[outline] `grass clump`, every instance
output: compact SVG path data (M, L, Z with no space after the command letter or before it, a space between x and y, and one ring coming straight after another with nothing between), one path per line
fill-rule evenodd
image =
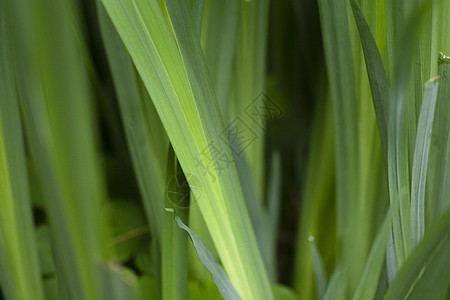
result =
M243 1L239 0L93 0L4 0L0 7L0 299L256 299L448 299L450 279L450 207L450 120L449 81L450 24L444 14L450 11L448 1L340 0Z

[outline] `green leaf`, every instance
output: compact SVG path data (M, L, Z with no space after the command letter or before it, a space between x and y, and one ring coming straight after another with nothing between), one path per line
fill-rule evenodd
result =
M334 201L334 157L333 124L331 106L328 97L324 97L326 101L320 102L316 109L309 149L309 159L302 191L302 198L301 213L298 225L297 248L295 260L296 260L294 285L297 293L300 299L312 299L314 296L314 278L311 248L308 241L308 236L313 235L322 240L324 235L319 236L320 227L336 226L333 219L329 221L324 225L324 220L329 220L324 210L331 215L335 214L334 206L329 202ZM332 248L336 240L332 238L325 244L327 248ZM334 237L334 231L329 235Z
M346 278L349 282L348 289L352 290L356 287L365 259L365 251L360 251L359 247L354 247L354 240L363 241L367 236L365 231L359 222L360 216L364 211L361 207L362 202L358 199L361 191L359 181L361 168L358 135L357 101L355 87L354 63L352 59L352 51L347 12L348 8L345 0L319 0L319 7L327 73L328 75L333 116L336 171L336 194L337 232L339 238L339 259L348 269L340 271L349 274Z
M204 28L203 41L204 39L203 50L215 93L221 109L222 115L226 121L230 106L230 99L232 91L233 60L235 56L235 51L237 40L237 32L239 21L239 16L241 1L237 0L222 1L220 0L209 0L208 12Z
M169 137L184 173L189 175L188 180L191 185L198 185L202 190L203 199L198 199L198 203L225 268L231 280L242 297L248 299L272 299L269 282L250 222L234 165L230 164L225 170L209 167L211 163L220 163L201 153L213 147L224 157L231 159L231 151L220 134L224 132L225 128L207 71L200 45L200 40L195 30L190 9L186 2L167 1L167 9L171 24L167 24L162 10L158 1L128 0L104 0L103 3L127 48L145 84Z
M278 284L276 284L272 286L272 287L275 299L278 300L297 300L299 299L295 293L291 288Z
M267 259L266 266L272 281L275 282L277 277L277 244L279 228L279 221L281 213L281 205L282 201L281 188L282 183L281 156L279 152L275 151L272 156L267 192L267 206L265 210L267 217L266 225L267 229L266 234L268 236L267 255ZM260 245L261 249L265 245Z
M201 34L202 20L204 8L204 4L205 0L193 0L192 3L193 18L197 31L199 35Z
M187 264L188 266L187 238L185 234L179 229L173 220L172 215L166 212L163 219L162 244L161 251L162 265L161 263L162 273L162 299L172 300L187 299L188 281ZM166 179L168 183L164 206L166 210L175 209L187 222L190 191L189 187L176 158L172 147L170 147L168 158Z
M137 179L145 210L152 234L156 237L159 245L161 241L164 195L166 183L166 172L167 150L169 146L168 138L161 123L153 105L146 92L141 86L132 61L127 51L101 3L97 1L98 13L103 40L117 96L118 103L121 115L134 169Z
M206 268L210 271L212 278L218 289L221 294L225 300L237 300L241 299L230 280L228 278L221 266L215 259L209 251L203 244L196 234L185 225L175 212L174 218L177 225L188 233L195 248L198 256L200 260Z
M374 299L377 289L383 267L385 261L386 247L391 231L392 217L388 212L382 225L379 229L378 233L374 241L361 278L353 296L352 300L362 300L366 299L369 300Z
M414 132L414 141L415 137L416 128L410 124L412 116L411 108L410 79L413 74L413 63L415 56L415 41L419 34L421 22L428 6L422 8L416 9L414 14L409 21L406 27L402 30L400 48L395 48L395 59L393 63L395 64L391 94L389 113L388 142L388 170L389 190L393 220L393 235L396 254L397 268L400 269L404 261L410 252L411 240L411 227L410 218L411 214L410 183L410 166L409 161L410 145L411 139L410 135Z
M40 265L42 272L42 276L51 276L56 275L56 270L53 255L53 251L51 245L51 241L50 230L48 225L42 225L36 228L36 234L39 252Z
M225 116L224 118L227 124L240 119L247 125L248 129L251 133L246 134L248 137L253 136L254 140L246 148L242 155L245 155L248 164L252 173L252 178L258 199L263 204L264 196L265 155L264 151L265 143L265 132L266 120L265 112L256 111L258 112L251 111L251 106L256 104L265 108L268 103L260 103L257 98L265 92L267 56L267 42L269 23L269 14L270 0L246 1L235 1L239 2L240 8L238 12L239 16L238 30L236 36L237 40L234 51L232 91L231 97L228 101L228 109L224 112ZM253 113L253 118L248 116Z
M449 206L450 188L450 174L449 170L450 166L450 123L448 119L450 108L449 100L450 90L450 80L448 75L450 71L450 58L441 53L439 64L439 87L434 117L429 157L429 164L427 182L427 216L429 224L444 211Z
M102 299L120 300L125 299L129 299L131 300L138 299L139 288L137 276L130 270L112 261L109 261L104 265L99 266L99 271L101 275L101 295Z
M392 231L391 231L388 242L386 248L386 264L387 280L389 284L393 281L397 273L397 269L398 269L396 256L395 249L394 240Z
M258 244L261 250L261 253L271 281L274 281L274 276L273 269L270 269L271 251L271 234L268 233L270 226L264 204L260 200L257 195L257 190L252 175L251 169L245 156L241 157L234 153L233 154L234 160L243 194L252 224L255 229L255 233Z
M1 1L0 6L0 135L0 283L3 293L7 299L43 299L43 289L38 258L38 246L35 241L35 234L34 230L26 162L25 150L23 142L23 134L19 111L18 98L15 88L16 84L13 66L14 57L13 40L14 33L13 28L13 18L8 1Z
M94 123L85 63L79 53L78 40L75 33L80 27L76 6L69 0L55 2L51 1L21 1L13 1L14 11L15 46L18 86L27 137L38 180L43 192L46 211L50 228L60 290L62 298L81 299L100 299L99 275L97 265L108 250L106 236L103 231L100 204L105 197L105 192L96 150Z
M139 298L137 299L144 300L155 300L157 299L156 295L156 291L157 289L155 285L155 281L153 278L144 275L138 279L139 293Z
M347 299L346 296L346 289L348 288L346 284L346 276L338 267L334 272L330 279L326 292L323 298L323 300L340 300Z
M309 236L308 240L310 244L312 256L312 260L314 269L315 282L316 290L316 298L318 299L322 299L325 293L327 285L327 280L325 271L321 256L316 245L315 241L313 236Z
M425 234L424 237L418 245L414 248L395 278L390 285L388 290L384 298L385 300L404 299L408 292L415 283L420 274L422 269L426 266L427 261L433 256L433 253L437 253L437 255L445 255L448 257L448 253L439 252L440 247L438 247L441 241L446 240L448 243L448 233L450 230L450 207L442 215ZM446 264L448 265L448 258Z
M387 159L387 146L388 102L390 97L389 92L389 85L386 73L379 50L378 50L376 42L356 0L350 0L350 2L354 17L358 28L365 59L366 66L369 79L371 92L377 120L378 128L384 153L384 158Z
M450 252L450 237L448 234L441 243L442 243L425 268L425 270L410 292L407 300L434 299L444 299L443 295L447 292L445 287L448 287L450 283L450 261L447 256Z
M416 143L413 163L411 193L411 239L412 247L416 246L422 238L425 231L425 192L427 173L429 152L432 132L432 128L438 91L439 82L436 78L432 79L426 84L422 104L418 125Z
M155 280L152 278L148 276L144 275L138 279L139 291L139 300L154 300L158 299L156 296L156 291L157 289L155 285Z

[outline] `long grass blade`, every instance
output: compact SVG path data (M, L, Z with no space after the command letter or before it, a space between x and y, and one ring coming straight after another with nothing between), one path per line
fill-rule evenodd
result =
M161 246L163 238L163 226L164 202L167 182L166 173L167 150L169 146L169 141L154 107L135 69L132 61L116 30L110 20L102 4L97 0L98 16L104 44L111 71L120 111L129 148L134 169L136 175L150 230L156 242L154 254L153 272L156 276L158 295L161 295Z
M214 257L203 244L196 234L186 226L177 214L175 212L174 218L177 225L188 233L194 246L196 249L198 257L203 264L210 272L213 280L222 296L226 300L237 300L241 299L239 295L219 263L215 259Z
M193 0L192 3L193 18L195 25L196 28L199 35L201 34L202 21L204 9L205 0Z
M188 279L187 268L188 252L186 251L187 243L187 237L177 226L173 219L172 215L166 212L164 216L162 245L161 251L162 265L162 299L172 300L178 300L187 299L187 288ZM167 166L167 193L164 206L166 210L176 210L178 214L178 218L182 218L187 222L189 202L190 190L173 151L172 147L170 147Z
M393 281L397 273L397 268L398 270L394 241L393 234L391 231L389 238L386 248L386 266L387 280L389 284Z
M166 182L165 169L166 171L167 151L169 144L168 139L160 122L157 114L145 91L141 91L138 75L135 70L127 51L102 5L99 3L98 8L99 20L106 51L116 90L118 102L130 151L135 172L152 232L160 243L161 239L162 220L164 197Z
M236 0L223 1L219 0L209 0L209 8L207 16L207 24L203 38L204 42L203 46L203 50L215 93L224 119L228 121L227 116L229 112L229 101L232 94L232 89L233 61L235 57L235 51L237 40L237 33L239 21L240 1Z
M355 300L369 300L374 299L377 289L386 255L386 247L391 231L391 215L388 213L375 239L360 281L356 289L352 299Z
M294 285L297 293L301 299L312 299L314 295L313 268L311 249L307 238L312 235L324 241L324 236L319 236L320 229L319 224L323 224L323 220L328 218L324 216L321 207L326 207L328 211L332 206L328 202L334 200L334 156L333 124L331 106L329 100L318 106L313 127L309 159L304 187L302 193L303 202L299 222L299 232L297 237L296 262ZM326 245L331 248L334 241L332 238ZM335 213L332 208L330 214ZM334 236L333 232L330 236Z
M281 195L282 174L280 153L277 150L272 156L270 171L269 185L267 189L267 206L266 208L267 222L266 222L268 229L267 233L269 242L267 246L268 260L266 264L270 278L271 278L272 282L276 282L277 274L277 239L278 235L280 214L282 202Z
M79 55L78 46L74 30L78 30L79 26L76 6L70 1L14 1L14 13L17 49L18 83L21 98L26 131L33 160L36 167L38 180L44 195L46 212L50 226L61 296L73 299L100 299L98 266L102 263L101 258L106 255L106 234L101 230L100 205L105 196L104 188L97 158L92 111L84 62Z
M387 159L387 126L388 122L387 118L388 112L388 102L390 98L389 91L389 85L388 80L381 56L376 43L369 26L366 21L362 13L356 0L350 0L350 2L354 17L358 28L365 59L366 66L369 79L371 92L377 120L378 127L385 159Z
M341 300L346 299L347 289L345 274L342 273L342 270L338 269L336 269L331 277L324 296L323 295L323 300Z
M13 65L13 40L12 17L8 1L1 1L0 6L0 69L0 208L0 283L2 291L7 299L35 299L39 300L44 298L38 255L38 249L35 240L27 171L25 151L22 137L23 133L19 112L18 97L15 87L16 83Z
M104 0L104 4L135 64L153 101L182 167L184 172L194 176L187 179L191 185L199 184L204 193L204 198L197 200L222 261L231 281L241 296L246 299L271 299L272 295L268 279L245 206L235 167L231 164L225 170L211 167L211 163L223 163L224 158L231 158L231 152L226 143L220 136L225 127L221 117L217 101L210 84L200 45L200 40L195 31L190 9L186 3L174 3L170 1L166 3L171 24L167 24L158 1ZM216 149L221 158L216 158L209 153L204 153ZM194 177L199 182L194 184Z
M258 102L258 96L265 92L265 83L267 59L267 44L269 12L270 0L260 0L258 1L238 1L240 6L239 13L239 20L233 68L232 96L229 105L229 109L225 119L226 122L232 122L239 118L243 119L250 131L254 133L255 139L252 143L247 146L245 150L241 155L246 157L249 166L252 173L252 178L258 199L263 204L264 182L265 167L263 162L265 157L264 150L265 133L267 117L267 103Z
M113 262L109 262L106 266L102 266L100 270L101 278L101 293L102 299L121 300L126 299L133 300L138 299L138 280L136 275L128 269L118 264Z
M449 205L450 188L448 187L450 180L450 175L448 169L450 165L450 152L449 148L450 142L450 126L448 120L448 116L450 111L450 107L448 99L450 92L449 88L450 80L447 73L450 71L450 59L441 52L439 63L438 71L439 75L439 88L437 97L436 110L434 117L429 158L429 172L427 180L427 201L426 205L427 209L427 215L429 222L439 216Z
M354 67L348 21L346 1L338 0L320 0L319 7L325 53L325 59L329 81L333 115L336 170L336 188L337 234L340 238L340 257L348 268L348 276L350 290L356 287L365 258L365 254L353 245L353 240L365 238L358 223L361 203L358 198L360 194L360 185L355 183L359 181L360 171L357 124L357 103L355 87Z
M432 131L432 127L435 111L439 82L436 78L431 80L426 84L419 119L413 165L411 191L411 239L412 247L416 246L422 238L425 231L425 191L429 151Z
M324 296L327 286L327 280L323 262L321 256L314 240L314 236L309 236L308 240L310 244L311 251L315 277L316 297L316 299L322 299Z
M409 98L410 79L413 73L412 63L415 57L415 40L418 36L421 23L428 6L416 10L414 16L409 21L407 28L403 31L401 47L396 49L395 71L393 79L389 113L388 144L388 169L389 191L393 217L393 233L397 262L397 268L400 269L404 261L410 252L411 241L410 206L410 170L409 157L410 147L409 147L411 131L416 131L409 122L412 117L411 115Z

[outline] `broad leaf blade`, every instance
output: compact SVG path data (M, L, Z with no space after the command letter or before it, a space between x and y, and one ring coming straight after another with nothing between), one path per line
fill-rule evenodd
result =
M208 77L205 63L202 57L199 38L195 30L190 9L184 1L181 5L167 1L171 24L167 24L158 1L104 0L104 4L132 58L147 88L169 137L184 172L193 175L187 179L194 186L194 179L198 181L204 195L198 202L221 259L231 280L242 297L250 299L272 299L271 292L267 276L245 206L235 167L232 163L224 170L207 167L212 163L220 163L204 153L207 149L217 149L222 158L230 158L232 153L220 135L225 129L217 102Z

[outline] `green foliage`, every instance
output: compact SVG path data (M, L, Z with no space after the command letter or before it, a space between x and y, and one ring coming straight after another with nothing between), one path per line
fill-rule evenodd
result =
M125 300L307 299L393 299L447 299L450 288L450 74L450 1L438 0L300 0L280 1L258 0L59 0L5 0L0 2L0 298L8 300L73 299Z

